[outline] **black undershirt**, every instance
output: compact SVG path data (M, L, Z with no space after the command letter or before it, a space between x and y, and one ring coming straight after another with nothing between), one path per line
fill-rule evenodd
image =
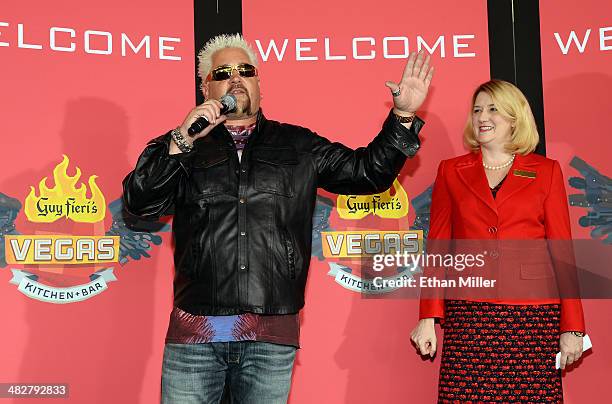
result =
M506 178L507 178L507 174L495 187L491 188L490 188L494 199L495 199L497 194Z

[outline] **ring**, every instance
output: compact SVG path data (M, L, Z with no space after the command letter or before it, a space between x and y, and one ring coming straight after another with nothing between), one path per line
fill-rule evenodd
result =
M392 91L392 95L395 97L399 96L401 93L400 89L399 88L395 91Z

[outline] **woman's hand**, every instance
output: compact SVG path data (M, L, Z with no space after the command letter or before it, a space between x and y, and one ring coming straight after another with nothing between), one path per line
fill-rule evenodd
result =
M433 359L437 348L437 339L435 329L435 322L434 318L428 318L424 319L421 319L411 333L411 339L416 345L418 352L422 355L430 355Z
M560 368L564 370L566 366L578 361L582 354L583 342L583 337L576 336L570 332L563 332L560 337L560 350L561 354L560 363Z

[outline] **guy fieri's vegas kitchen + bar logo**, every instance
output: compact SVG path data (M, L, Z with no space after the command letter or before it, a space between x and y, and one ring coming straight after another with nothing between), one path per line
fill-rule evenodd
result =
M14 265L34 265L40 270L40 274L21 269L12 269L13 277L9 282L16 285L19 291L31 298L46 302L59 304L83 301L99 294L108 288L107 283L116 280L112 267L103 267L119 261L119 236L110 236L102 234L86 235L42 234L30 235L5 235L6 263ZM97 176L93 175L88 178L88 187L83 183L78 183L82 172L77 166L75 176L68 175L69 158L64 155L63 160L53 170L54 187L47 186L47 176L39 182L39 193L37 197L34 186L25 200L24 212L29 221L36 223L52 223L62 218L81 223L97 223L104 220L106 209L105 197L96 183ZM63 273L64 267L70 265L85 266L91 268L89 282L68 287L56 287L39 281L41 276L50 275L50 279ZM86 197L89 189L91 196ZM104 226L95 226L103 230Z
M368 230L325 231L321 232L322 245L322 256L328 260L329 270L328 275L334 278L335 282L344 288L353 292L365 294L383 294L391 292L398 288L377 286L373 280L356 270L358 266L367 270L370 262L375 255L412 254L420 254L423 250L423 231L374 229ZM407 193L396 177L390 189L381 193L369 195L337 195L337 210L339 218L347 220L363 220L370 216L385 219L405 219L408 214L410 204ZM397 268L397 272L383 279L400 281L412 277L415 268L406 266Z

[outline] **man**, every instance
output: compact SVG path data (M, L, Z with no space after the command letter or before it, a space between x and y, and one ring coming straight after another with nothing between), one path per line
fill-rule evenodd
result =
M410 55L400 83L386 82L393 95L394 106L380 132L367 147L352 150L338 143L333 143L307 129L266 119L260 109L260 92L257 59L253 50L239 35L221 35L208 42L199 54L199 70L205 102L193 109L177 129L149 142L135 168L124 180L124 203L130 213L149 218L174 213L173 230L175 246L174 306L165 345L162 382L162 402L167 403L218 403L226 383L234 401L241 403L284 403L287 399L299 333L298 311L304 306L304 292L311 252L312 217L318 187L341 194L372 194L387 190L400 171L407 157L415 154L419 147L418 133L424 123L414 115L426 97L433 73L428 57ZM219 98L228 93L237 97L236 111L223 115ZM192 138L187 129L200 117L206 118L210 125Z

